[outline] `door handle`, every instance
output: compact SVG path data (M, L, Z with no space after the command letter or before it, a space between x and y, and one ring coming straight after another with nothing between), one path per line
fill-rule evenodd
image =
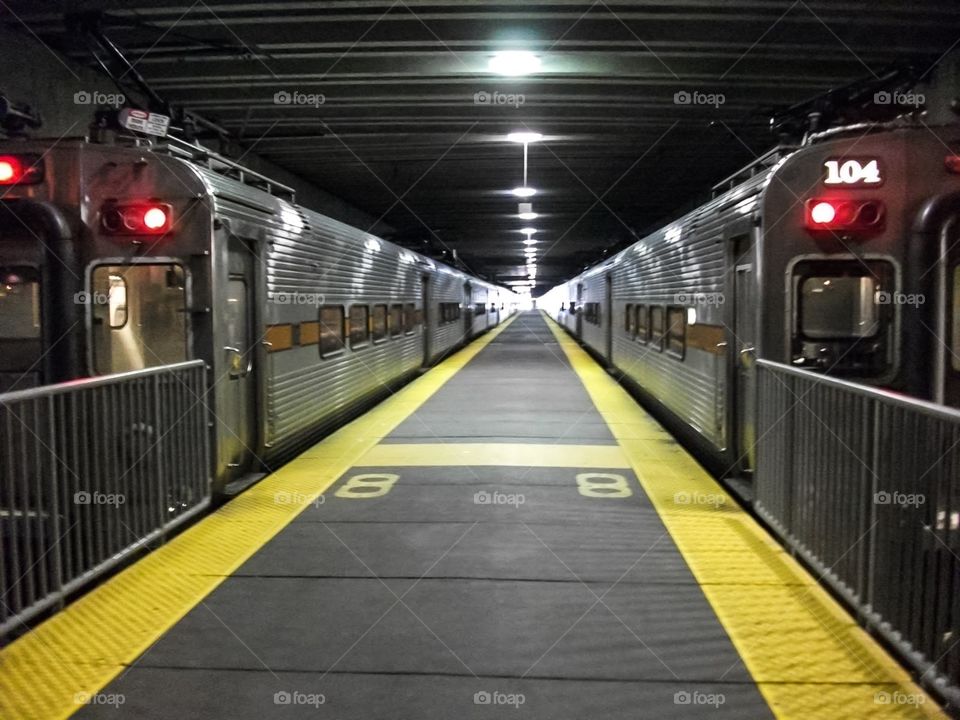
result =
M739 355L742 365L749 368L753 365L756 358L756 350L754 346L746 346L739 351Z
M244 377L249 373L252 367L249 359L244 367L243 354L240 349L232 346L225 346L224 351L232 354L232 358L230 365L229 375L232 379L236 379Z

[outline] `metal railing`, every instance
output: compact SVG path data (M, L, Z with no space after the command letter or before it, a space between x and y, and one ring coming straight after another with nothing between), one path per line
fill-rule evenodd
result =
M0 637L23 630L30 619L64 602L65 598L136 552L163 542L168 531L203 509L210 501L209 440L205 402L206 376L204 363L200 360L0 394L0 610Z
M861 622L896 647L905 662L918 672L923 683L953 701L960 700L960 444L960 411L776 363L759 360L755 508L791 548L822 574L821 578L853 607Z

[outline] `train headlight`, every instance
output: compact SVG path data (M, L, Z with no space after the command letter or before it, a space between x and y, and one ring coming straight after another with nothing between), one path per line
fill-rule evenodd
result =
M171 205L164 203L151 202L115 202L106 204L101 211L100 224L102 232L108 235L147 235L154 236L167 234L171 230L173 222L173 211Z
M6 186L13 185L23 185L36 184L42 181L44 177L44 166L42 158L38 155L0 155L0 185Z
M885 218L885 206L881 201L873 199L828 199L817 198L806 201L805 226L812 231L858 231L862 232L877 231L883 229Z

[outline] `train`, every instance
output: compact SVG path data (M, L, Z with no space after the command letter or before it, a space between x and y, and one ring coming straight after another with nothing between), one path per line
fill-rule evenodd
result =
M877 386L952 407L960 407L960 129L955 125L934 127L904 118L893 122L851 124L807 135L799 144L778 146L716 185L708 201L539 297L536 303L618 375L717 474L748 479L755 463L758 358Z
M203 147L174 137L148 139L121 135L110 139L12 140L0 144L0 392L202 359L208 368L213 496L223 498L236 494L317 438L339 426L432 363L508 318L517 308L517 295L507 289L296 204L293 190Z

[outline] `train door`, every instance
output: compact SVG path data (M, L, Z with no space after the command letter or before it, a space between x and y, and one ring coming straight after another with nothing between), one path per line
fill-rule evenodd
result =
M470 339L472 335L474 310L473 301L473 292L471 282L464 283L464 300L463 304L464 308L463 317L463 339Z
M613 321L612 289L613 283L612 274L608 273L605 277L605 285L604 308L601 314L605 339L605 358L607 362L612 364L612 343Z
M438 322L438 319L434 317L434 312L430 302L431 298L431 277L425 273L422 277L422 295L421 299L422 307L423 349L423 365L428 365L433 353L432 343L434 322Z
M218 408L218 428L220 464L226 483L234 482L252 473L256 469L257 429L257 390L255 364L257 340L254 334L255 261L254 246L241 238L232 235L229 241L227 277L220 313L223 367L216 380L220 389Z
M942 368L943 386L942 397L936 397L938 402L954 407L960 407L960 218L955 217L948 227L948 232L943 239L949 245L945 262L944 294L946 312L937 314L941 317L945 316L945 332L937 332L945 341L940 348L942 360L938 363Z
M578 283L576 287L576 311L574 321L575 319L575 334L577 338L582 338L582 327L583 291L584 289L582 283Z
M752 234L735 237L731 245L734 254L733 265L734 270L733 279L734 302L733 323L734 345L734 389L736 421L736 455L742 470L749 472L755 467L756 419L756 380L755 373L757 316L758 310L755 265L755 250Z

